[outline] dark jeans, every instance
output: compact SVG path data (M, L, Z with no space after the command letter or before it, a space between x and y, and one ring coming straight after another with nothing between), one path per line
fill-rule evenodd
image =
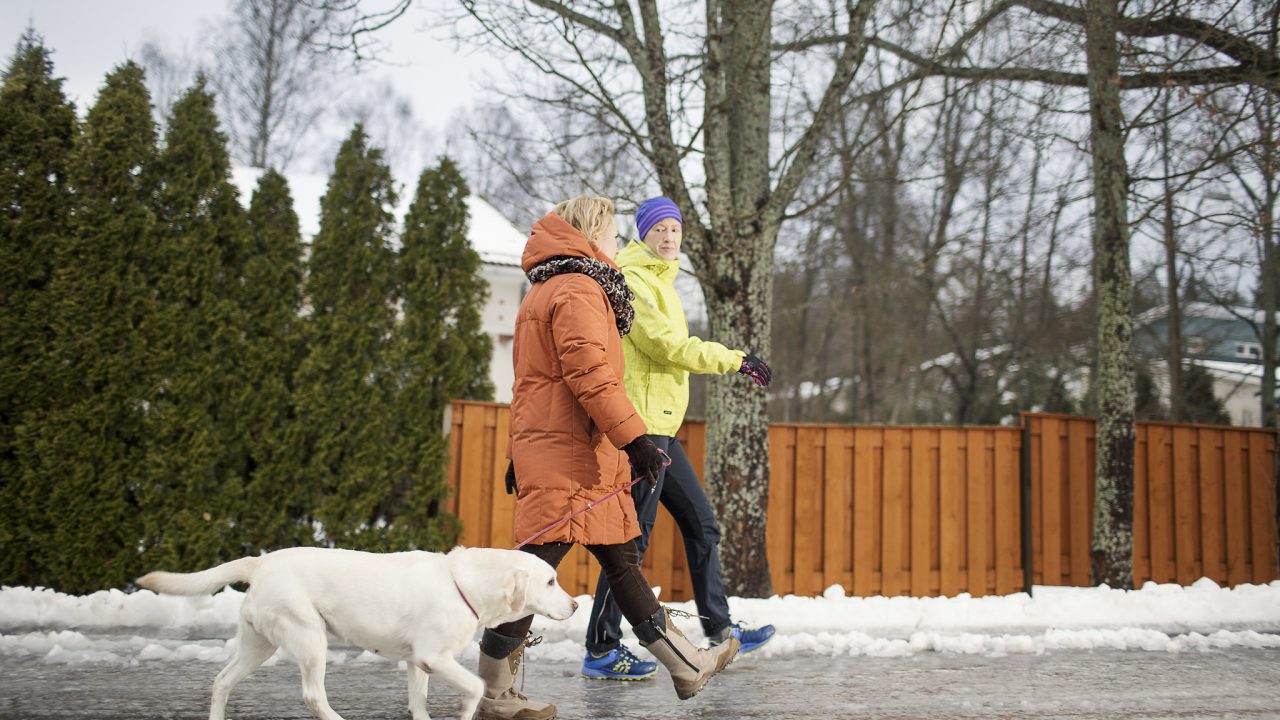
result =
M652 589L640 570L640 552L636 546L636 540L614 545L584 545L586 549L593 554L602 567L602 578L608 576L608 581L617 589L616 593L622 612L633 626L650 619L660 608L654 596ZM572 547L572 543L555 542L537 545L526 545L521 549L542 559L553 567L557 567ZM504 636L523 639L527 634L532 623L532 614L523 618L497 626L491 630Z
M650 439L671 458L672 462L661 475L654 491L648 492L643 481L632 491L642 535L636 540L641 558L647 548L656 518L659 501L671 513L681 531L696 604L704 631L709 637L731 624L727 599L722 583L718 549L720 533L708 500L679 441L673 437L649 435ZM591 653L602 654L619 646L621 637L619 595L607 573L601 572L587 632L587 648Z

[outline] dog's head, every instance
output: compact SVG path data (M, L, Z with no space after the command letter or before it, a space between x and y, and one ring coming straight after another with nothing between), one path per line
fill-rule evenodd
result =
M454 578L461 578L463 588L483 588L487 591L478 595L477 609L485 623L503 623L533 614L540 614L556 620L568 619L578 608L577 602L558 584L556 571L548 563L527 552L501 549L458 547L448 554Z
M504 597L511 611L519 616L532 613L543 615L556 620L568 619L576 610L579 604L557 583L557 573L548 563L530 554L518 551L511 551L520 556L507 571L504 581Z

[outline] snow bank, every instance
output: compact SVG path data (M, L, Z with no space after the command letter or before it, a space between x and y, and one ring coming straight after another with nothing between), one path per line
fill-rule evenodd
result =
M803 654L896 657L925 652L995 655L1102 649L1182 652L1231 647L1280 648L1280 611L1280 581L1226 589L1204 578L1189 587L1148 583L1136 592L1097 588L1036 587L1034 593L976 598L846 597L839 586L830 587L822 597L730 598L732 617L750 626L773 622L779 635L758 653L763 657ZM226 662L234 646L233 637L243 594L231 589L206 597L160 596L145 590L128 595L115 589L78 597L40 588L0 588L0 655L50 663L132 663L158 661ZM533 630L545 638L529 655L548 661L579 662L591 598L583 596L579 612L563 623L537 617ZM330 651L330 662L385 662L359 649L338 647ZM677 622L692 639L703 635L695 618L680 618ZM694 613L693 602L672 604L674 608Z

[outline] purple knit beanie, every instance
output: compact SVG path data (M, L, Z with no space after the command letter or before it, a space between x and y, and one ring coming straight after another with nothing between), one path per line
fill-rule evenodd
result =
M645 201L638 206L635 216L637 229L639 233L639 237L642 241L652 227L663 219L675 219L683 225L682 215L674 202L666 197L656 197Z

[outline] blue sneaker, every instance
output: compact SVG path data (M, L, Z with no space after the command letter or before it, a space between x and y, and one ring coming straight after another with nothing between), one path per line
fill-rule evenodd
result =
M657 662L643 662L624 645L620 645L618 648L600 657L595 657L589 652L585 655L581 673L585 678L627 681L643 680L652 677L656 672Z
M770 624L754 629L745 628L739 622L728 626L708 639L711 645L715 646L725 641L730 637L737 637L741 644L739 655L751 652L768 643L775 634L775 627Z

